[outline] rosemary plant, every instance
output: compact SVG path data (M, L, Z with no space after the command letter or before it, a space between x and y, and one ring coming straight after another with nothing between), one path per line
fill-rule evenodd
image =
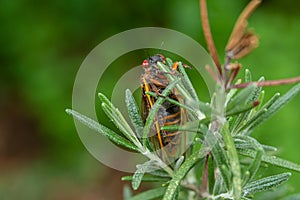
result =
M176 76L170 72L174 62L168 58L166 64L158 63L159 69L167 74L169 84L160 95L150 92L146 93L156 98L155 102L144 124L139 109L131 91L127 90L125 96L130 122L127 122L121 113L103 94L99 93L102 108L121 133L117 133L79 113L73 110L67 109L66 112L70 114L76 119L105 136L115 144L144 155L149 160L138 165L135 173L131 176L122 177L122 181L131 181L132 189L137 190L143 181L160 183L159 187L131 196L131 190L127 186L124 190L124 200L138 200L161 199L165 200L186 199L252 199L256 193L273 189L287 181L291 175L290 171L300 172L300 165L296 164L273 155L277 148L258 142L251 134L255 129L271 117L294 97L300 93L300 84L295 85L284 96L277 93L269 100L264 99L263 86L297 82L300 78L272 81L266 81L262 78L257 81L252 81L250 70L245 71L244 83L239 79L233 83L241 67L239 63L232 63L232 60L236 60L250 53L257 45L257 36L252 32L247 30L246 20L261 1L255 0L251 1L245 9L238 20L226 47L225 63L221 65L214 46L209 26L205 0L200 0L202 24L209 50L216 65L216 73L209 65L207 68L217 83L216 90L209 104L202 102L198 97L181 63L179 63L179 71L183 76ZM183 126L169 126L161 127L162 130L175 130L193 132L195 136L190 147L183 156L179 157L173 165L166 164L153 150L147 137L159 108L165 100L178 105L187 110L189 121ZM264 167L264 163L289 170L287 172L261 178L257 175L259 168ZM186 101L193 101L196 106L192 106L180 103L169 98L168 95L175 87ZM294 195L283 199L294 199Z
M136 172L131 176L126 176L121 179L132 182L132 187L135 191L143 181L152 182L160 182L162 186L157 188L144 192L132 197L129 192L125 192L124 198L129 200L142 199L164 199L168 200L175 199L199 199L203 198L208 199L251 199L255 193L271 189L288 180L291 175L290 172L275 175L258 179L255 179L258 170L264 163L294 171L300 172L300 165L287 161L272 155L278 148L260 143L250 135L253 130L272 116L281 108L300 92L300 84L296 84L292 89L282 96L277 93L269 100L265 104L257 106L253 105L249 106L248 100L263 102L264 92L259 86L253 85L246 88L232 95L232 91L227 94L227 110L226 121L223 126L219 130L219 137L212 133L210 128L212 121L201 120L189 122L185 127L163 127L164 130L179 129L187 131L193 131L197 133L190 151L186 152L186 159L179 158L176 162L173 168L164 163L158 156L149 149L148 140L142 142L142 136L147 128L146 125L151 124L155 117L156 108L168 99L160 96L161 101L157 101L152 110L153 114L150 114L145 125L143 124L138 107L130 91L126 89L126 102L133 129L119 111L109 101L101 92L99 96L102 102L101 106L107 115L119 129L121 133L117 133L79 113L73 110L67 109L66 111L76 119L105 136L113 142L118 145L133 151L141 153L150 160L137 166ZM163 93L166 93L178 84L178 80L174 80ZM241 160L246 157L250 158L250 162L244 164ZM199 112L204 112L200 110L205 104L198 99L200 107ZM204 108L205 115L209 115L208 108ZM250 77L250 72L247 70L246 76ZM195 179L201 175L201 180ZM196 116L194 111L190 113ZM161 64L162 67L169 67ZM190 98L190 96L185 96L185 98ZM196 128L193 123L198 125ZM189 85L189 89L193 88ZM186 107L188 105L180 105Z

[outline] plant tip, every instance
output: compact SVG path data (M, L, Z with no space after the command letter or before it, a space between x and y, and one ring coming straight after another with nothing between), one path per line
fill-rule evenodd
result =
M65 112L68 114L71 114L72 110L68 108L66 110L65 108Z

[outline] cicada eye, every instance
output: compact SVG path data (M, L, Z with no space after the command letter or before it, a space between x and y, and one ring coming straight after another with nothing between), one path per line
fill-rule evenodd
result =
M149 64L148 60L144 60L142 64L143 67L147 67Z

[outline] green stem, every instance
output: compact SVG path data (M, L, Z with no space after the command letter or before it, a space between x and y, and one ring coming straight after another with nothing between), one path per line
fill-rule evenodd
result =
M204 157L200 156L199 151L197 151L187 158L187 159L178 170L171 181L170 182L165 194L163 200L173 200L173 198L176 193L177 189L179 186L181 181L193 166L202 158Z
M242 185L241 178L241 172L238 155L237 151L235 147L234 141L231 135L229 130L228 123L226 123L223 127L223 134L224 142L228 151L229 157L228 155L231 171L233 176L232 177L233 193L234 199L240 199L241 197L242 188L241 185Z

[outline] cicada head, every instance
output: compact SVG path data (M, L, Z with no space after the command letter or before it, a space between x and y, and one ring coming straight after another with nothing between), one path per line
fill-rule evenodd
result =
M159 62L163 62L161 63L166 64L166 60L164 56L160 54L155 54L157 55L154 55L144 60L142 64L143 67L146 68L149 66L156 65L158 61Z

